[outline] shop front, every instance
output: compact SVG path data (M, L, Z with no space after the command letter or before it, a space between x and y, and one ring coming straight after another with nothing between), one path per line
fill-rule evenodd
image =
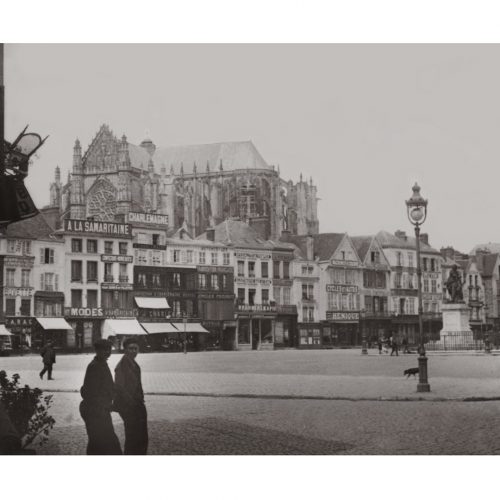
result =
M276 306L266 305L245 305L239 304L237 307L237 325L236 329L237 349L242 350L269 350L274 349L274 338L277 310Z
M36 317L37 326L35 328L34 335L34 339L32 347L37 348L43 347L48 341L51 341L55 349L65 350L68 349L74 349L75 345L75 332L71 325L62 317Z
M361 345L362 339L361 339L360 316L359 311L327 311L326 316L326 320L323 324L322 342L322 346L328 348L347 348Z
M147 350L150 348L148 343L147 332L135 318L129 318L125 319L105 319L102 326L101 338L108 339L113 342L115 349L119 350L123 350L123 343L127 337L137 337L138 339L141 350Z
M35 317L17 316L7 316L5 319L5 326L12 334L12 348L15 350L22 350L32 346L32 334L35 323Z

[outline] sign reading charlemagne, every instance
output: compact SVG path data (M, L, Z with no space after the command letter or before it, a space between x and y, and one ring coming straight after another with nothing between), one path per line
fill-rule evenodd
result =
M132 223L136 222L137 223L144 223L168 226L168 214L160 214L137 212L128 212L128 222Z
M66 232L79 233L95 233L108 235L111 236L131 237L131 226L127 224L112 222L95 221L71 219L66 219L64 222L64 229Z

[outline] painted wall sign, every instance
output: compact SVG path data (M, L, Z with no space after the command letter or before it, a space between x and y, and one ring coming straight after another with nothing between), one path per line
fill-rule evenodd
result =
M71 219L64 219L64 229L66 232L77 233L95 233L113 236L131 237L131 228L130 224L117 223L113 222L94 221Z
M358 287L357 285L335 284L327 284L326 287L326 291L329 292L350 293L357 293L358 291Z
M101 283L101 289L104 290L132 290L133 288L133 284L127 283Z
M207 266L199 265L196 267L198 272L207 273L233 273L235 269L231 266Z
M144 223L168 226L169 222L168 221L168 215L164 214L160 214L137 212L128 212L128 223Z
M4 287L4 295L7 297L17 296L26 297L30 297L33 295L34 289L32 288L10 287Z
M101 256L101 261L104 262L113 262L128 263L132 263L133 261L133 256L125 255L114 255L104 254L102 255Z
M261 253L251 252L239 251L234 253L236 258L248 259L252 259L271 260L272 256L271 253Z
M134 308L130 309L112 308L88 308L66 307L65 310L65 317L78 318L103 318L130 317L134 317L138 316L138 309Z
M331 262L332 265L346 267L358 267L359 265L360 264L356 261L346 260L332 259Z
M253 286L260 285L270 286L272 284L272 280L270 279L256 278L246 278L238 277L236 278L235 279L235 283Z
M9 331L14 334L28 334L28 335L32 333L32 328L34 324L34 317L5 317L5 325Z

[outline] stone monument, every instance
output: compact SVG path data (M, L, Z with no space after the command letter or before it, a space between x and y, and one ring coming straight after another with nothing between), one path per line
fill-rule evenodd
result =
M443 327L440 333L440 341L435 343L436 349L462 350L475 348L475 343L473 337L473 333L470 327L469 320L470 311L468 306L464 303L463 296L463 284L457 265L453 265L452 269L448 278L445 284L449 297L442 305L442 309Z

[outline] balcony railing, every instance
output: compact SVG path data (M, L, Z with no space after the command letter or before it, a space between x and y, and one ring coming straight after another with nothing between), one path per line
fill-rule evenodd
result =
M106 274L104 277L104 281L106 282L110 282L110 283L114 282L114 278L113 275Z
M128 275L120 275L119 278L119 282L122 283L128 283L129 279Z

